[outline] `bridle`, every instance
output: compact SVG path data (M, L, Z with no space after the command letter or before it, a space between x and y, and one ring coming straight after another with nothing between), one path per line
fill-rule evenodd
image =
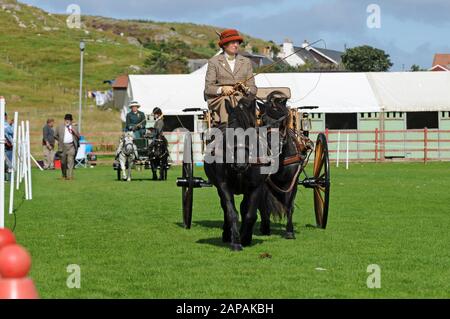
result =
M132 154L134 150L134 146L133 139L129 137L124 137L122 147L122 152L127 156L133 155Z

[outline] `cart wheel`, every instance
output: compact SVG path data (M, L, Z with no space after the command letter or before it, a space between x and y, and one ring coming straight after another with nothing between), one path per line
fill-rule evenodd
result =
M313 187L314 193L314 204L317 227L325 229L327 224L329 204L330 182L330 171L328 147L326 137L322 132L318 136L315 148L314 172L314 176L317 186Z
M185 137L184 143L183 166L182 178L185 179L189 182L189 185L182 187L182 197L183 219L184 226L187 230L191 228L192 215L193 203L193 176L194 164L193 166L192 135L188 132Z

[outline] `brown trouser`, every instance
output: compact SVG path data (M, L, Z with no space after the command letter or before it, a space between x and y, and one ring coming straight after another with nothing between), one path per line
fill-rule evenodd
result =
M64 144L62 150L61 166L62 172L63 177L72 178L73 176L73 168L74 170L76 152L75 147L73 143L69 144Z
M242 95L231 96L222 96L218 98L213 98L208 101L208 107L212 114L212 120L214 125L219 126L219 124L223 124L228 122L228 113L225 105L225 101L229 101L231 107L235 107L239 101L242 97Z
M44 162L44 169L53 169L54 167L54 163L55 151L53 145L51 149L50 150L47 146L43 146Z

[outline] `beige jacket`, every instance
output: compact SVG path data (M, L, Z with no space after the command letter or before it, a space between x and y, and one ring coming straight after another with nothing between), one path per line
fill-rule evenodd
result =
M61 152L63 151L64 139L65 129L65 125L63 124L57 127L55 131L55 138L58 142L59 151ZM80 136L76 128L72 125L72 132L74 142L74 146L76 150L79 148L80 144L79 145Z
M237 83L247 80L253 76L253 69L251 61L247 58L237 54L234 71L232 72L226 59L224 54L222 53L210 59L208 65L205 82L205 89L204 93L206 102L219 96L218 91L219 87L227 85L233 86ZM245 83L245 84L250 90L251 95L256 95L257 90L254 77Z

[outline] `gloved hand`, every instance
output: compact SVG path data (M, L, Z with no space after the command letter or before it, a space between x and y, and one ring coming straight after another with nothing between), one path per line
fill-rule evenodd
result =
M231 86L225 86L223 87L222 88L222 94L226 96L228 96L232 95L235 91L233 87Z
M243 93L243 94L248 95L250 91L250 88L246 86L245 85L243 82L239 82L236 86L237 90L238 90Z

